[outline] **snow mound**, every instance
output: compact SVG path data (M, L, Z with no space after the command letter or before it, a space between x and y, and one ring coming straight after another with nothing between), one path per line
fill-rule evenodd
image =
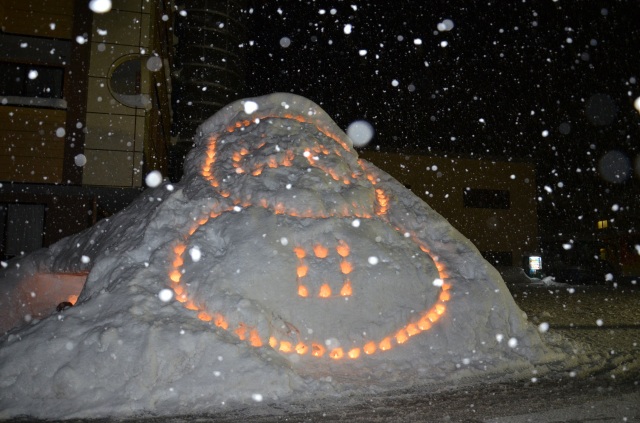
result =
M209 412L265 401L294 401L347 391L361 395L374 390L405 388L513 372L560 358L560 354L545 345L513 300L498 272L483 259L475 247L430 207L387 174L357 156L351 141L318 105L300 96L280 93L233 102L201 125L195 148L188 155L182 182L147 189L129 208L87 230L18 261L12 261L0 276L3 288L0 307L10 330L0 340L0 419L25 414L43 418L125 416L147 413L158 415ZM26 323L22 312L31 300L23 294L16 303L14 293L24 291L24 283L40 274L87 274L86 282L74 307L55 313L57 302L38 306L43 320Z

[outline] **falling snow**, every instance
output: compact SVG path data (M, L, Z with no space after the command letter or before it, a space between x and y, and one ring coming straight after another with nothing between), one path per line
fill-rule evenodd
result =
M111 10L112 6L112 1L110 0L90 0L89 3L89 8L95 13L103 14L108 12Z
M154 188L159 186L162 182L162 175L160 171L155 170L150 172L149 172L145 178L145 182L148 187Z
M90 272L76 306L47 317L2 303L2 319L3 324L24 325L24 337L11 336L0 348L0 363L12 363L0 367L0 378L11 383L3 388L31 394L0 403L4 416L35 412L41 417L87 416L124 416L145 410L150 402L166 404L163 413L197 413L218 410L222 403L260 402L270 398L300 399L310 394L321 396L402 386L407 387L487 376L506 368L526 369L565 357L561 344L544 344L541 331L526 321L500 278L465 237L398 182L366 161L359 160L348 136L314 103L287 93L235 102L200 127L202 135L185 166L185 178L166 190L160 172L151 172L144 178L149 188L128 208L80 234L4 268L16 284L36 269L44 272L53 260L62 272ZM43 336L48 340L47 365L51 372L21 374L22 364L33 363ZM471 360L462 374L447 363L465 363L470 351L484 365L474 370ZM255 122L245 111L248 102L256 102L257 112L273 117ZM235 119L255 126L250 130L227 131ZM226 142L215 148L212 134L223 134ZM337 383L345 373L352 376L349 387ZM242 201L250 191L257 204ZM65 392L77 399L69 403L59 393ZM356 362L363 380L353 379ZM276 119L272 116L301 116L305 124L290 117ZM111 394L97 399L95 388ZM313 217L322 209L334 216ZM288 137L270 136L286 129ZM229 172L235 165L247 171ZM282 173L293 183L281 183ZM64 346L73 343L73 356ZM250 174L261 168L260 179ZM96 378L80 377L90 371ZM307 352L311 342L316 355ZM331 308L317 307L327 301Z

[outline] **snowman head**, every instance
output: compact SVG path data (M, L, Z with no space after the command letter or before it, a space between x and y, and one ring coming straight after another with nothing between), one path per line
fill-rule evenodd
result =
M200 174L219 195L241 205L260 205L275 212L304 217L357 216L367 217L374 214L375 190L364 174L350 140L320 108L306 99L288 94L284 96L276 94L270 96L233 103L202 126L200 130L208 135L202 137L199 147L201 153ZM225 124L218 123L224 117Z

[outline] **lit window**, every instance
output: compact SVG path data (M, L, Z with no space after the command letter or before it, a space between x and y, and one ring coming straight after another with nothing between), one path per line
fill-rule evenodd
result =
M598 229L606 229L608 226L608 221L606 220L601 220L597 222Z

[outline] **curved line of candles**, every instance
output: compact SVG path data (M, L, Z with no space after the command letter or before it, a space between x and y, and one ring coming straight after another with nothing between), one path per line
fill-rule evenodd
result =
M184 257L188 240L198 228L225 212L233 211L233 206L217 211L213 209L196 223L173 249L174 254L169 276L176 300L182 303L184 307L197 313L198 319L207 322L212 322L217 327L232 333L240 339L255 347L268 345L275 350L287 354L309 355L315 357L329 357L336 360L346 357L354 359L380 351L387 351L406 342L412 337L428 330L439 320L446 310L446 303L451 299L449 276L445 266L432 256L428 248L413 233L410 238L435 262L440 278L434 282L442 288L434 305L420 314L419 318L411 321L394 333L378 340L370 340L359 346L352 346L347 350L339 347L328 350L321 342L294 342L278 338L272 334L265 336L259 333L258 329L241 322L233 328L222 313L208 311L205 306L189 298L185 285L181 283L183 273ZM340 270L343 275L343 284L338 295L345 297L352 295L351 283L348 276L353 270L353 266L347 259L350 252L349 247L344 240L337 240L336 251L341 258ZM348 217L373 218L365 212L352 214L346 209L342 214L330 213L320 216L313 215L312 211L301 213L294 210L287 210L285 206L280 204L270 207L264 199L257 204L276 213L309 218ZM205 161L201 170L202 176L216 189L220 186L212 171L216 161L217 137L212 136L209 140ZM306 277L308 268L304 261L307 253L300 245L292 248L299 261L297 268L298 296L303 297L310 297L309 289L301 282ZM389 198L382 188L375 187L375 214L380 217L385 216L389 207ZM264 165L273 168L280 166L291 166L294 154L289 149L280 156L280 161L271 157ZM321 148L314 151L306 150L304 155L311 165L315 165L328 174L335 180L340 182L340 177L330 170L320 167L312 154L330 154ZM237 172L242 173L247 172L239 166L240 158L249 153L244 147L233 154L232 159ZM317 243L313 248L313 252L318 259L326 258L329 248ZM328 298L332 296L331 288L326 284L322 284L317 295L318 298ZM325 135L334 140L344 149L349 151L348 145L337 136L317 127ZM226 128L228 132L251 125L252 121L244 120ZM307 122L303 116L285 115L268 117L291 119L301 122ZM376 176L364 171L361 164L361 169L371 184L376 185ZM251 169L251 176L260 176L262 169ZM245 201L241 206L248 207L255 205ZM343 178L342 183L347 184L352 182L347 178ZM219 193L225 198L230 194L223 191ZM393 229L405 233L399 227ZM357 179L358 175L353 174L352 178Z

